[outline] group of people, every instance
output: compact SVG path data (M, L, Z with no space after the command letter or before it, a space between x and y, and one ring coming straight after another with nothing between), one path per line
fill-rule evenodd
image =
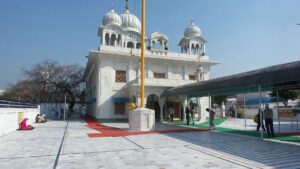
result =
M27 123L29 119L28 118L24 118L20 124L19 126L19 130L31 130L35 128L36 127L31 126L33 125L28 125ZM45 114L42 115L42 117L39 113L36 117L35 122L38 123L43 123L47 122L47 119L45 118Z
M188 126L191 121L193 125L194 123L194 109L189 107L188 105L186 108L185 114L186 112L186 119ZM167 110L167 119L171 119L169 120L172 121L174 120L174 112L175 114L173 106L169 106L169 108Z
M36 123L43 123L47 122L47 118L46 120L45 115L44 113L42 116L39 114L37 114L36 119L35 118Z
M190 122L193 126L195 124L194 117L194 116L196 112L194 108L194 107L188 105L187 107L186 105L185 112L187 125L190 125ZM214 115L216 114L214 110L207 108L206 111L209 112L209 121L210 129L214 129L215 128L214 121ZM168 106L170 107L167 110L167 119L170 119L170 121L173 121L174 117L174 108L172 106ZM198 112L198 120L199 122L201 117L201 113L199 110Z
M265 127L266 125L267 131L268 138L269 137L275 137L273 123L273 110L269 108L269 105L267 104L265 105L265 109L263 112L260 108L258 114L256 115L257 119L257 127L256 131L259 131L260 127L261 128L265 131L266 131ZM263 121L260 120L263 119L265 120L265 125Z
M189 123L192 122L193 126L195 124L194 121L194 114L195 112L193 107L187 106L186 107L186 111L185 109L186 117L187 125L191 124Z

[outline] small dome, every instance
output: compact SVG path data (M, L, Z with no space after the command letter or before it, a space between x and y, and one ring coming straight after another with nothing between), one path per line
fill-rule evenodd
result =
M184 32L184 36L187 37L193 38L194 37L200 37L201 35L201 31L199 27L192 21L190 26L187 27Z
M104 27L106 25L116 25L120 26L122 25L122 21L120 16L116 13L115 13L114 9L111 9L108 13L107 12L103 18L103 23Z
M139 33L141 32L141 23L139 19L134 15L129 12L129 10L125 10L127 11L125 13L121 15L122 24L122 28L126 30L127 31L131 31Z
M168 42L169 41L168 37L164 34L159 32L155 32L151 34L149 38L150 39L159 39L164 40Z

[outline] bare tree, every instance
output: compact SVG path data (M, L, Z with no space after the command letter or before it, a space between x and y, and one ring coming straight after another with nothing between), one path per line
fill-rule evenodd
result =
M15 100L24 101L37 101L40 92L39 88L39 84L35 83L34 81L28 80L21 80L16 83L17 84L12 84L4 93L2 97Z
M44 61L34 65L29 69L23 69L23 73L26 79L19 81L15 84L10 87L4 95L7 96L11 96L25 98L35 98L41 101L42 99L41 95L50 94L67 94L68 96L67 102L68 100L70 110L73 111L73 108L76 102L76 98L80 98L80 94L82 93L83 87L82 88L83 81L83 77L84 69L80 66L75 64L69 65L61 65L55 61Z
M76 98L79 98L82 91L82 87L81 85L83 82L83 76L84 70L81 66L77 65L68 65L64 67L62 67L60 68L61 72L58 74L57 74L56 78L49 82L52 84L59 90L66 93L70 96L71 99L69 103L70 103L69 107L72 111L76 101Z

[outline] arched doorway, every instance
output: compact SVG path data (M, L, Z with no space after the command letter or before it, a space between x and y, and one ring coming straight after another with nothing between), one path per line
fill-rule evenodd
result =
M160 119L160 110L159 101L159 97L157 95L153 94L152 94L148 96L147 99L146 108L153 109L155 112L155 117L156 121L159 121Z
M117 39L115 34L112 34L111 37L110 42L110 46L115 46L116 44L115 45L116 39Z
M128 42L127 44L127 48L134 48L134 46L133 42Z

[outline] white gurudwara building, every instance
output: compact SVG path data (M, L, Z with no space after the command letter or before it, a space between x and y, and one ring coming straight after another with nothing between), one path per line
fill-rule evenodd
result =
M86 92L87 112L90 115L98 119L124 119L128 118L128 112L127 107L128 103L136 102L140 106L140 73L141 23L138 17L129 12L128 1L126 1L125 11L120 15L113 9L106 13L98 30L98 35L100 38L100 44L97 50L90 50L84 76L86 84ZM166 116L166 108L172 105L175 111L174 118L184 119L184 107L189 103L187 96L181 96L169 98L159 98L164 90L174 87L206 80L210 79L210 67L218 63L209 61L209 57L205 54L205 44L207 41L202 37L200 28L192 21L184 31L184 37L179 41L180 53L173 52L169 51L169 39L165 34L158 32L152 33L149 37L144 39L146 41L145 60L145 107L155 110L155 119L162 121ZM209 104L209 97L204 97L195 99L201 107L201 115L203 119L209 115L205 110Z

